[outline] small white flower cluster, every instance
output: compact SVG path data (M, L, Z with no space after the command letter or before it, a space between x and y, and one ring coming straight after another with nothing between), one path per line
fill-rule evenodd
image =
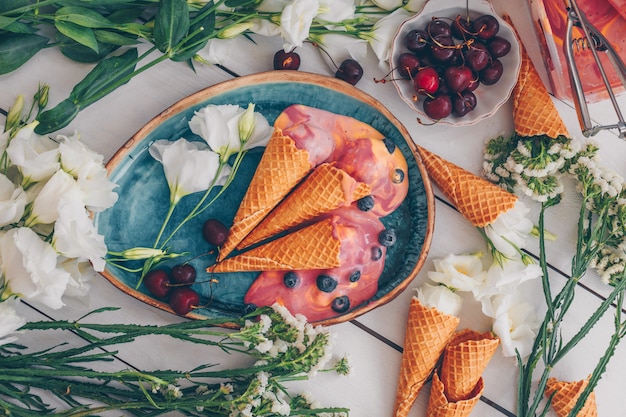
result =
M481 303L483 313L492 319L492 331L500 338L503 354L508 357L515 356L518 352L523 358L529 354L539 325L534 306L524 300L519 288L522 283L540 277L542 272L539 266L531 262L527 256L523 256L520 249L532 229L532 224L524 217L529 210L519 201L514 208L502 214L484 230L492 250L493 257L490 266L485 270L480 255L458 255L450 254L443 258L434 260L434 271L429 271L428 276L434 283L424 283L417 290L417 297L423 305L436 308L447 314L458 315L462 305L462 299L458 292L471 293L475 299Z
M247 32L263 36L278 36L282 39L284 51L288 52L302 46L307 39L324 49L322 55L331 71L335 72L339 64L349 58L359 61L365 58L369 45L383 65L389 59L391 43L399 25L405 20L423 7L425 0L411 0L407 2L402 0L264 0L255 7L260 16L232 26L219 33L217 38L209 40L205 48L198 52L199 60L212 64L224 64L236 49L232 47L235 38L242 33ZM363 22L374 22L370 30L357 29Z
M483 168L486 178L496 183L519 195L524 195L540 202L545 202L559 197L565 191L560 178L561 171L568 161L575 157L580 150L580 143L560 136L558 139L533 137L529 138L514 136L508 139L501 137L492 140L487 143Z
M80 141L78 133L71 136L58 135L54 139L34 133L36 122L24 126L8 128L0 134L0 302L0 338L12 332L21 320L17 320L10 299L21 299L41 303L55 310L63 306L62 296L66 294L81 295L87 290L86 279L90 270L103 271L107 250L103 236L99 235L90 217L90 213L102 211L111 206L117 201L114 184L108 180L102 156L91 151Z

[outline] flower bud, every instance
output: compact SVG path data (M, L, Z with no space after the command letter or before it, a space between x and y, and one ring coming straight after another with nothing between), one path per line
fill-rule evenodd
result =
M24 105L24 99L22 95L18 95L13 106L9 110L8 114L7 114L5 131L9 131L9 130L18 128L21 122L22 112Z
M160 249L149 248L145 247L134 247L136 248L127 249L121 252L119 255L126 259L131 260L140 260L158 257L165 255L164 251Z
M218 33L217 37L221 39L229 39L234 38L244 32L253 27L253 23L249 22L235 24L231 26L224 29Z
M245 111L240 117L238 121L238 126L240 141L245 144L250 138L255 128L256 123L256 119L254 114L255 104L250 103Z
M49 85L45 84L40 84L37 92L34 96L35 101L37 101L37 106L38 104L39 109L43 109L47 106L49 93Z

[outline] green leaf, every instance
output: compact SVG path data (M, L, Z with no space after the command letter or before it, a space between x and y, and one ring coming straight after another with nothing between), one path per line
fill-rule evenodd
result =
M108 44L120 46L125 46L138 44L140 42L134 37L130 37L113 31L99 30L94 30L94 33L99 44Z
M212 36L215 29L216 13L212 10L214 6L213 1L209 1L205 5L196 15L193 20L189 32L191 34L196 33L184 42L183 49L180 53L175 54L170 58L174 61L179 62L189 60L201 49L207 44L209 38Z
M155 17L154 24L154 37L155 45L162 53L171 53L176 45L184 38L188 31L190 23L189 20L189 12L186 0L161 0L159 9Z
M227 7L232 8L241 7L249 4L253 4L256 3L256 0L226 0L224 4L226 8Z
M108 58L102 61L81 81L75 86L70 95L70 99L79 106L85 107L97 100L99 95L104 93L113 86L118 87L126 82L121 82L123 78L133 73L137 60L138 54L137 50L133 48L121 55Z
M79 107L69 99L66 99L53 108L43 112L36 118L39 122L35 129L35 133L42 135L54 132L66 126L75 118L79 111Z
M15 20L11 22L7 22L6 26L0 28L2 30L9 32L21 34L35 34L38 32L38 28L36 27L20 21Z
M92 29L81 26L71 22L59 21L55 21L55 26L59 32L66 36L87 47L98 53L98 44Z
M39 35L31 34L23 34L5 33L0 36L0 74L6 74L18 68L26 62L39 51L47 45L48 39Z
M0 2L0 13L4 13L9 12L13 10L18 9L22 7L30 5L31 1L29 0L3 0L1 1Z
M108 55L119 47L118 45L103 43L98 42L98 53L92 49L80 44L69 38L61 34L57 34L59 50L67 57L77 62L90 63L97 62L103 59Z
M18 18L0 16L0 29L3 30L10 25L18 20Z
M55 21L59 21L70 22L83 27L92 28L109 28L114 26L111 21L100 14L90 9L83 7L69 6L67 7L63 7L57 10L55 14Z

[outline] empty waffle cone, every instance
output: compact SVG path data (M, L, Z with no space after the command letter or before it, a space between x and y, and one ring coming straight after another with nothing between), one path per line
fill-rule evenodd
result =
M470 397L482 374L499 344L499 339L491 332L480 333L466 328L456 333L449 342L444 351L440 374L446 396L451 401L457 401L464 400Z
M520 41L521 59L521 65L517 82L512 92L512 98L515 130L518 135L526 137L544 135L553 138L560 136L569 137L569 134L547 90L521 42Z
M427 413L427 417L465 417L469 416L479 400L484 388L484 383L482 378L479 379L473 390L470 394L467 399L456 401L452 401L447 398L444 392L444 386L437 373L433 375Z
M345 171L330 164L326 163L320 165L259 224L241 243L240 248L244 248L298 225L311 220L322 214L327 213L340 207L347 206L357 200L370 194L371 189L367 184L357 181Z
M454 164L423 148L418 146L419 154L430 177L462 215L474 225L478 227L484 227L494 222L499 215L513 208L517 200L517 196L478 176Z
M341 241L336 235L332 217L328 218L301 229L240 254L217 263L207 268L207 272L271 271L309 269L328 269L340 266L340 255Z
M287 136L283 135L281 129L275 128L274 132L268 143L260 162L234 218L227 240L220 249L218 260L222 260L235 249L254 227L260 223L263 219L310 171L312 166L309 160L309 151L297 149L294 140Z
M574 407L579 397L588 384L588 379L572 382L567 382L559 381L554 378L549 378L545 391L546 396L553 396L551 406L559 417L566 417ZM576 417L596 417L598 416L595 394L593 391L588 397L584 405L578 413Z
M394 417L403 417L407 416L421 389L437 363L445 346L457 327L460 318L440 312L436 309L423 306L416 297L412 297L410 305L396 397L394 408Z

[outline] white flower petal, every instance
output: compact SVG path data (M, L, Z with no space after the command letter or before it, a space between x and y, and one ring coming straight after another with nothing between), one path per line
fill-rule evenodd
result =
M423 283L417 290L417 294L416 296L423 306L436 309L443 313L451 315L458 316L462 305L462 300L460 296L448 288L444 285L432 285L428 283Z

